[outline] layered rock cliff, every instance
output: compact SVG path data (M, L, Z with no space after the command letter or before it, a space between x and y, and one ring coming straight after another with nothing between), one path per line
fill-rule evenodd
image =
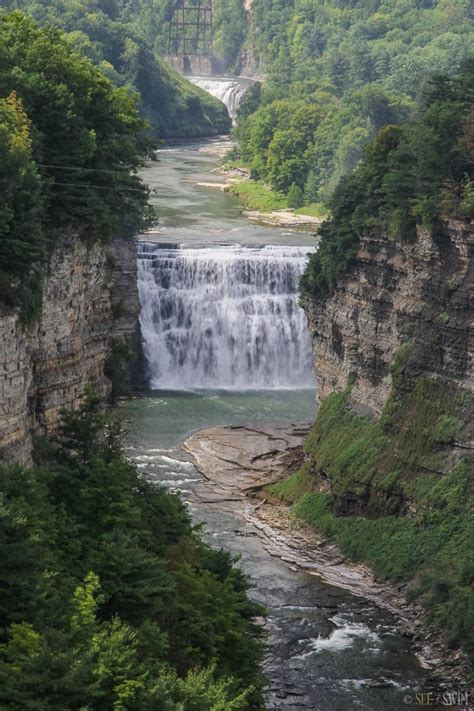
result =
M0 453L8 459L28 463L31 457L32 441L35 435L55 432L62 407L78 407L88 386L106 397L111 393L111 382L106 373L113 355L121 347L121 357L114 366L125 384L131 386L131 374L139 352L138 315L139 307L136 280L135 246L133 241L117 240L106 247L100 244L89 245L75 232L62 235L52 255L44 282L42 308L38 319L28 327L23 325L17 312L12 310L0 312L0 361L4 365L0 385Z
M303 301L311 331L319 401L323 406L308 446L314 471L331 486L335 513L356 514L413 513L427 507L426 493L462 461L474 478L474 232L469 221L450 220L442 222L432 231L419 230L417 239L411 241L395 240L374 234L363 237L356 256L340 276L336 286L329 294L304 294ZM345 447L344 461L337 458ZM337 392L344 396L337 402ZM339 446L331 439L338 438Z
M390 369L401 346L410 342L411 348L405 364L407 372L453 383L474 392L474 323L473 319L474 283L474 232L470 222L451 220L440 224L434 232L419 230L417 241L409 242L390 240L377 234L362 237L356 258L339 280L337 288L327 297L303 295L303 300L312 336L315 372L318 380L318 399L322 402L331 392L344 390L352 383L351 399L360 412L380 416L393 386Z
M441 638L428 634L437 644L436 670L459 681L466 672L468 658L453 648L460 647L474 661L474 573L472 565L474 478L474 232L472 222L451 219L439 222L432 232L421 230L409 241L371 233L361 239L357 250L330 286L306 291L303 298L312 336L320 405L316 420L305 444L305 459L302 468L271 488L273 493L294 505L294 514L336 541L347 557L368 563L378 576L397 583L397 589L423 605L413 609L419 624L426 609L426 620L442 631Z

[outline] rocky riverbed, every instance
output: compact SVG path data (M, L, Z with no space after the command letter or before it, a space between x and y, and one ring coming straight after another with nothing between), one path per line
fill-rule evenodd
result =
M399 621L399 631L412 640L413 648L422 667L435 671L441 688L464 687L468 672L468 662L461 652L448 649L445 641L439 633L428 626L424 619L424 610L419 604L407 602L405 596L406 586L377 581L368 566L347 561L334 544L318 535L316 531L295 521L288 506L265 493L265 485L279 481L301 465L304 455L302 444L310 425L296 424L288 426L271 425L214 427L193 435L185 441L183 448L192 455L196 466L205 479L205 483L196 494L209 505L226 501L241 505L238 509L243 519L254 527L268 553L279 558L295 570L304 570L309 574L318 576L326 582L364 598L391 612Z

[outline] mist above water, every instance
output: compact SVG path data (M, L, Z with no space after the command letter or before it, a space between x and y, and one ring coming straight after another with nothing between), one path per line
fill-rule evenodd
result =
M224 103L233 122L235 121L238 109L244 96L252 83L250 79L233 78L189 77L190 81Z

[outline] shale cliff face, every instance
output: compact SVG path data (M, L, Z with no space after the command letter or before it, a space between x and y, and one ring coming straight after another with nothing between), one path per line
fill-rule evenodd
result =
M416 241L412 243L395 242L373 234L362 239L356 259L340 280L334 292L328 297L303 297L312 336L315 370L318 382L318 397L321 402L332 392L345 390L353 381L352 402L365 414L380 415L393 385L390 369L401 346L409 342L411 346L406 366L409 373L450 381L474 391L474 333L473 312L474 290L474 231L468 222L450 220L440 225L434 233L420 230Z
M28 463L31 457L32 438L36 435L53 432L59 423L61 407L78 407L83 398L86 387L91 387L105 397L109 394L111 385L104 371L114 343L121 342L131 351L137 347L138 296L136 282L136 263L134 243L120 240L107 247L97 244L89 246L75 233L65 234L52 255L44 284L42 310L37 322L25 329L17 312L0 312L0 362L4 365L0 385L0 453L8 459Z

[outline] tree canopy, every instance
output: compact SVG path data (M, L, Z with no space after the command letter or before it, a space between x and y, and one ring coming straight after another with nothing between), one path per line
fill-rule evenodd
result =
M361 235L374 230L389 239L416 240L418 228L434 229L444 215L471 219L474 215L474 150L473 137L474 59L465 61L457 77L436 76L427 86L417 110L411 120L402 125L387 125L380 130L374 141L365 151L363 159L354 172L341 180L331 201L332 219L324 224L320 230L321 240L318 252L312 256L302 281L303 289L325 291L334 287L338 275L356 254Z
M147 205L148 192L136 173L151 145L146 124L139 114L136 96L124 88L117 88L88 60L75 51L62 32L53 28L40 29L32 19L16 12L8 15L0 14L0 138L2 152L0 175L1 202L0 239L1 260L0 297L8 304L21 307L27 316L33 314L40 302L42 263L61 229L73 227L85 237L106 240L113 235L121 233L132 234L147 224L149 213Z
M56 441L45 441L37 452L37 465L31 469L0 465L0 704L3 709L116 709L188 711L241 711L260 708L263 679L259 666L262 652L261 631L254 618L263 611L247 597L249 582L225 551L212 549L202 542L180 500L159 487L147 483L121 454L118 422L102 414L98 398L90 394L78 413L65 412L63 426Z
M174 72L159 56L166 54L167 20L171 0L70 0L50 0L46 3L39 0L7 0L2 4L10 9L20 10L30 15L42 26L56 27L64 30L68 41L84 56L90 59L116 86L132 88L138 93L140 109L158 136L196 136L227 132L230 128L230 121L224 105Z
M352 2L337 0L253 0L248 31L256 57L266 73L259 108L253 112L248 112L244 103L237 130L243 161L250 166L253 175L269 184L274 189L286 194L294 182L303 190L311 177L305 201L327 205L341 177L351 172L359 162L365 147L384 125L401 123L408 118L431 75L440 73L452 78L472 51L474 40L472 4L467 0L454 3L443 0L359 0ZM303 116L303 111L313 112L313 122L309 127Z

